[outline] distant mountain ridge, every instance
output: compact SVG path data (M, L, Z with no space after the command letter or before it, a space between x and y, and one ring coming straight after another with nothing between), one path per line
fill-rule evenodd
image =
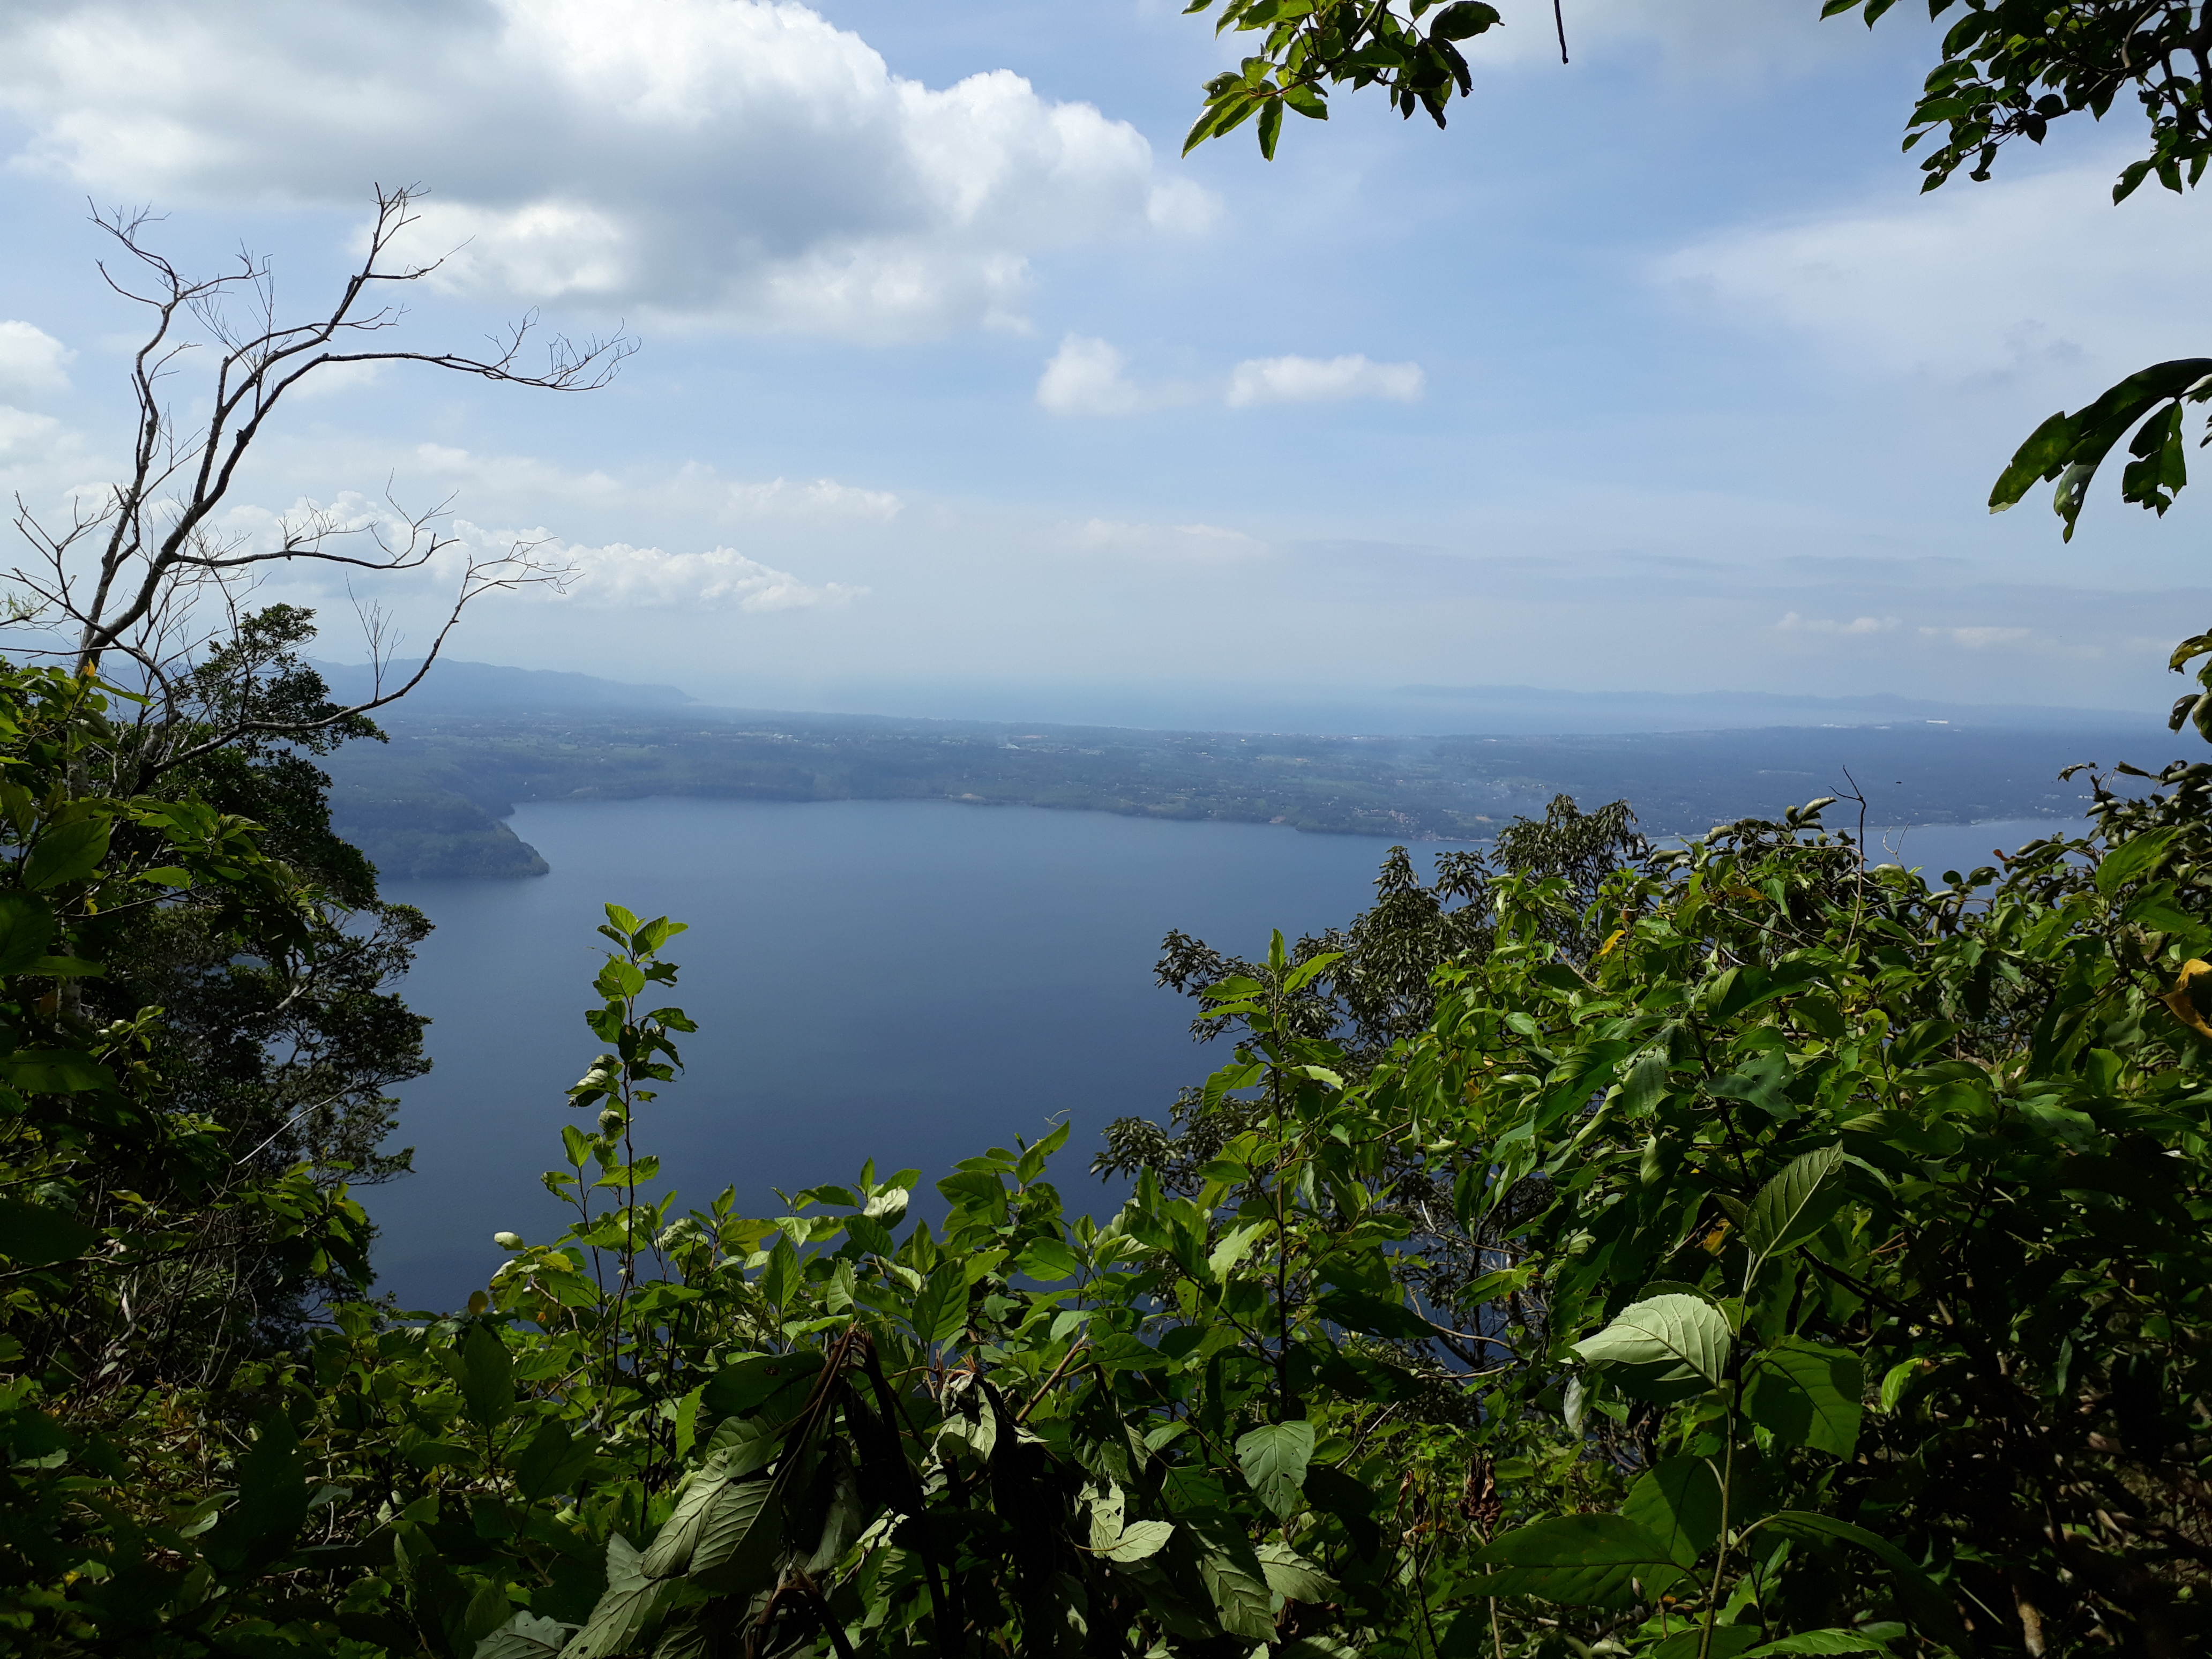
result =
M1067 729L1261 732L1330 737L1578 736L1882 725L1911 720L2006 731L2148 732L2160 728L2156 716L2142 712L2048 706L1972 704L1879 693L1838 696L1759 692L1595 692L1509 685L1408 684L1372 693L1304 693L1306 701L1281 701L1261 687L1244 709L1228 694L1215 720L1176 720L1195 695L1187 692L1127 712L1145 718L1068 718L1066 711L1000 716L906 714L722 704L702 700L674 686L617 681L578 672L520 668L442 658L416 690L383 717L412 722L428 716L540 714L659 712L749 724L763 720L902 727L1055 726ZM335 695L354 702L371 695L371 678L367 665L316 662ZM388 666L385 684L401 684L417 665L406 661ZM1040 708L1067 698L1040 696Z
M441 658L419 686L401 702L388 706L390 714L520 713L703 708L690 694L672 686L619 682L575 672L520 668ZM313 662L310 665L323 676L333 696L349 703L367 701L375 694L375 683L369 665ZM388 664L381 679L386 690L403 684L421 665L418 659Z

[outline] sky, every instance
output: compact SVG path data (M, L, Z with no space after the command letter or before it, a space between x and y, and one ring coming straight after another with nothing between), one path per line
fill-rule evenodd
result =
M223 5L5 1L0 40L0 483L49 523L118 474L128 441L125 373L143 319L98 277L106 245L87 206L154 208L158 245L185 269L215 270L245 249L271 262L280 313L324 306L360 249L376 184L428 190L402 252L443 264L410 290L398 344L464 350L527 313L547 331L628 335L639 348L605 390L554 395L403 365L309 384L257 445L223 526L251 538L312 506L357 526L441 507L453 551L404 577L282 572L257 595L316 606L331 659L364 654L356 606L378 604L419 648L470 551L534 544L570 578L473 606L449 649L470 659L672 684L716 702L909 714L1264 724L1268 707L1369 706L1395 688L1523 685L1585 694L1753 692L2153 710L2176 695L2165 653L2210 621L2198 495L2158 522L2101 489L2069 545L2040 495L2001 517L1983 506L1996 471L2035 423L2148 362L2204 349L2190 327L2212 241L2195 203L2149 189L2115 209L2109 185L2142 137L2136 116L2060 122L2042 149L2008 151L1995 181L1926 194L1899 140L1936 36L1901 7L1873 32L1804 0L1567 0L1571 65L1559 63L1549 7L1509 0L1445 131L1345 96L1326 125L1292 120L1273 163L1241 132L1178 157L1202 80L1239 53L1174 3L711 0L231 0ZM187 418L206 397L191 360L167 386Z

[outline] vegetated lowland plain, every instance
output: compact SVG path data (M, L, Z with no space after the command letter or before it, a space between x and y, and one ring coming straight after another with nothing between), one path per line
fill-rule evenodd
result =
M2130 731L2044 732L1938 723L1609 735L1374 738L869 719L830 714L697 711L398 714L386 721L389 744L352 743L326 759L336 826L389 877L521 878L544 872L544 860L501 821L519 803L684 796L761 800L927 799L1109 811L1171 819L1273 823L1306 832L1372 836L1401 842L1488 842L1514 817L1535 814L1562 793L1586 802L1626 799L1651 836L1691 835L1743 816L1774 817L1817 795L1863 791L1871 823L1887 826L2080 816L2089 788L2057 775L2069 763L2159 754L2175 741L2147 723Z

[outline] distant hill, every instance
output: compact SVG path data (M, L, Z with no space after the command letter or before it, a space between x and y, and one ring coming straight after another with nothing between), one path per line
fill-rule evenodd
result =
M444 714L529 714L586 711L663 710L698 706L690 695L674 687L618 682L572 672L524 669L441 658L415 691L382 712L382 718L414 718ZM366 701L374 693L368 665L314 662L335 696L349 702ZM383 678L386 688L402 684L421 665L418 660L388 665Z
M392 877L519 877L544 872L544 860L502 822L519 803L670 796L781 800L923 799L1089 810L1181 819L1272 822L1307 832L1478 842L1565 793L1589 805L1626 797L1653 835L1692 834L1739 816L1773 817L1817 795L1865 793L1870 823L1886 826L2078 816L2088 789L2055 775L2077 760L2156 766L2180 747L2155 721L2112 717L2106 729L2021 730L1929 720L1630 734L1348 737L935 720L718 709L588 677L495 671L483 682L523 702L457 710L451 701L409 701L387 714L390 744L350 744L329 759L337 825Z

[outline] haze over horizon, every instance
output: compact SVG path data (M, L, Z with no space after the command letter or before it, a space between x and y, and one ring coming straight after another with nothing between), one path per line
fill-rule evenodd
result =
M1555 61L1547 8L1516 9L1472 52L1479 81L1444 133L1347 100L1326 130L1296 123L1272 164L1241 133L1176 159L1201 80L1237 51L1162 0L1069 9L970 0L921 15L847 0L812 7L732 0L193 7L72 1L0 15L0 198L17 233L0 252L0 483L45 511L115 471L133 310L97 283L84 200L155 204L180 263L212 268L243 242L275 260L280 308L320 304L354 251L374 180L431 186L410 251L454 258L410 302L404 343L460 347L532 307L556 330L633 329L645 347L608 392L562 399L404 368L329 385L271 432L225 529L259 536L302 499L373 521L384 491L416 509L447 498L464 544L544 538L579 572L568 593L493 599L456 636L461 657L678 684L714 703L961 717L1231 725L1306 710L1413 720L1406 686L1528 687L1565 696L1737 694L2159 713L2174 693L2164 653L2207 614L2193 495L2160 525L2100 490L2070 547L2039 497L1996 519L1981 506L1996 471L2038 420L2191 341L2205 232L2160 191L2108 204L2128 112L1925 198L1897 138L1929 52L1929 24L1895 15L1875 32L1765 0L1589 0L1569 9L1573 65ZM303 573L260 590L324 611L320 657L357 655L343 585ZM418 648L452 568L376 585Z

